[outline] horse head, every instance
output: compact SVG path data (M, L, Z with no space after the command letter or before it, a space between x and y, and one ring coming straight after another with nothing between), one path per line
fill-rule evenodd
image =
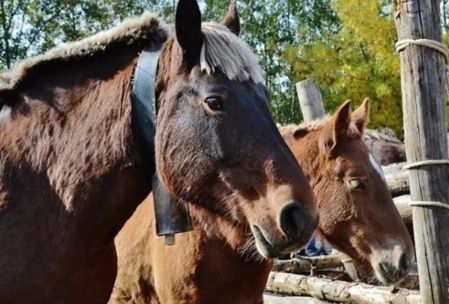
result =
M333 246L349 255L353 260L361 278L368 281L374 278L383 283L396 282L408 273L415 258L411 239L393 202L386 185L382 169L368 150L363 141L362 135L368 118L368 99L360 107L351 114L350 103L346 102L328 119L297 127L292 130L284 131L287 142L300 163L309 179L317 199L320 212L320 222L318 230Z
M264 257L272 257L295 250L306 243L319 222L313 194L302 171L280 135L268 109L268 94L261 69L254 54L238 36L240 27L235 5L231 5L228 13L221 23L201 23L201 15L197 2L192 0L181 0L178 4L175 20L175 36L166 42L161 53L156 84L156 94L158 102L158 113L155 142L157 171L167 189L181 202L196 202L186 203L201 222L205 213L220 217L233 225L244 227L254 235L257 249Z

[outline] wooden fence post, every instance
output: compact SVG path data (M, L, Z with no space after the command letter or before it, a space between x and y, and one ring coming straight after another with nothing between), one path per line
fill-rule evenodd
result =
M423 160L435 160L448 159L448 152L446 135L447 129L447 123L445 107L445 66L444 57L437 51L427 47L410 44L400 52L401 66L401 79L405 135L406 153L408 161L412 163ZM448 286L449 246L449 210L439 207L413 207L413 217L422 303L449 303ZM442 38L440 19L440 1L434 0L394 0L394 13L399 42L405 39L429 39L441 42ZM412 201L433 201L449 204L449 165L428 165L417 167L410 171L410 186Z
M307 122L324 117L325 113L321 95L319 89L313 80L308 79L298 82L296 85L297 94L299 99L301 111L303 115L304 122Z

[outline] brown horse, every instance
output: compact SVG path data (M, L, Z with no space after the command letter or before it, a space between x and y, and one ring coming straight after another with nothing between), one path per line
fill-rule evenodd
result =
M407 274L414 258L414 253L410 238L393 203L384 181L380 166L374 162L362 140L363 129L368 115L368 103L364 104L351 115L349 103L345 103L331 118L299 126L289 126L281 128L281 133L301 165L313 188L319 204L320 222L317 232L333 245L353 258L360 275L365 281L377 280L385 284L397 281ZM152 200L151 195L137 210L116 238L119 263L119 271L110 303L262 303L262 295L271 266L271 262L256 255L249 255L239 247L246 239L246 231L223 218L213 216L195 204L189 204L196 225L193 232L180 235L176 246L168 247L153 233L154 217L150 223L147 218L151 211Z
M246 233L252 228L259 249L265 256L273 256L294 250L304 245L317 225L317 213L312 192L303 173L279 133L269 113L266 88L263 84L262 72L253 53L231 30L235 31L239 28L232 15L225 19L224 25L210 24L201 25L199 8L195 0L180 0L176 11L176 38L157 17L147 15L127 22L112 30L73 44L60 47L41 56L24 61L8 75L4 76L0 96L0 291L0 303L104 303L109 299L116 273L116 258L114 237L151 190L151 178L156 168L167 189L180 201L197 201L205 213L216 214L233 226L242 227ZM158 112L154 152L146 147L137 133L132 113L131 91L133 74L140 53L144 48L155 46L157 41L163 43L156 80L156 91Z
M375 130L370 130L364 133L364 141L367 147L376 160L383 166L388 165L393 163L402 162L406 161L405 152L405 147L403 143L397 138L392 130L387 128L384 128L379 131Z

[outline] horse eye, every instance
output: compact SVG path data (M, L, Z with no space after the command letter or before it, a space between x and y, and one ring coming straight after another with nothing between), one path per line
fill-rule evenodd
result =
M214 112L222 112L224 111L224 107L222 99L219 97L209 97L205 99L205 102L210 110Z
M351 179L346 182L349 189L354 190L364 190L365 188L365 184L362 180L358 178L353 178L355 179Z

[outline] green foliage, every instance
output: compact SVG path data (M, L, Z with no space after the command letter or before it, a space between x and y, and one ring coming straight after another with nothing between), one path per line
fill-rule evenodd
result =
M173 0L95 0L0 0L0 70L9 68L20 59L40 53L62 42L73 41L115 25L126 17L140 14L145 10L160 13L168 21L173 21ZM271 107L277 120L283 123L300 120L300 113L292 78L292 65L281 56L287 46L321 39L321 32L325 30L336 30L338 22L334 12L329 5L330 0L283 0L279 1L263 0L237 0L242 22L242 36L258 55L266 75L267 83L271 96ZM228 1L218 0L198 0L204 12L204 20L220 20L226 12Z
M391 1L382 0L370 1L346 0L335 0L332 4L341 23L339 31L335 33L327 31L322 33L322 40L288 48L284 54L285 58L294 66L293 78L297 80L312 77L323 90L323 96L327 110L333 111L343 100L351 99L358 105L366 96L371 99L371 127L386 126L393 128L398 134L402 134L401 94L399 56L395 53L394 44L396 37L395 26L391 16Z
M242 31L242 36L245 40L255 51L265 72L267 84L271 97L270 107L276 120L281 123L297 122L301 120L301 115L294 86L295 82L292 76L293 66L283 58L284 51L290 44L299 44L316 39L323 29L335 29L338 22L334 12L329 5L330 0L285 0L281 1L261 0L238 1L243 26ZM298 35L297 28L303 28L302 32Z
M400 133L402 124L400 96L399 61L394 49L396 33L391 15L391 1L383 0L366 1L350 0L238 0L238 4L242 25L242 37L256 52L264 69L271 98L270 106L277 121L282 123L299 122L301 116L294 86L294 82L308 78L314 78L322 90L327 110L332 112L343 100L350 99L359 104L366 96L372 100L371 127L388 126ZM62 42L76 40L117 24L126 17L140 14L146 10L160 13L169 22L173 20L173 0L28 0L0 0L0 69L7 69L21 59L44 51ZM199 0L204 20L220 20L226 12L228 1L218 0ZM443 25L448 28L448 0L443 0Z

